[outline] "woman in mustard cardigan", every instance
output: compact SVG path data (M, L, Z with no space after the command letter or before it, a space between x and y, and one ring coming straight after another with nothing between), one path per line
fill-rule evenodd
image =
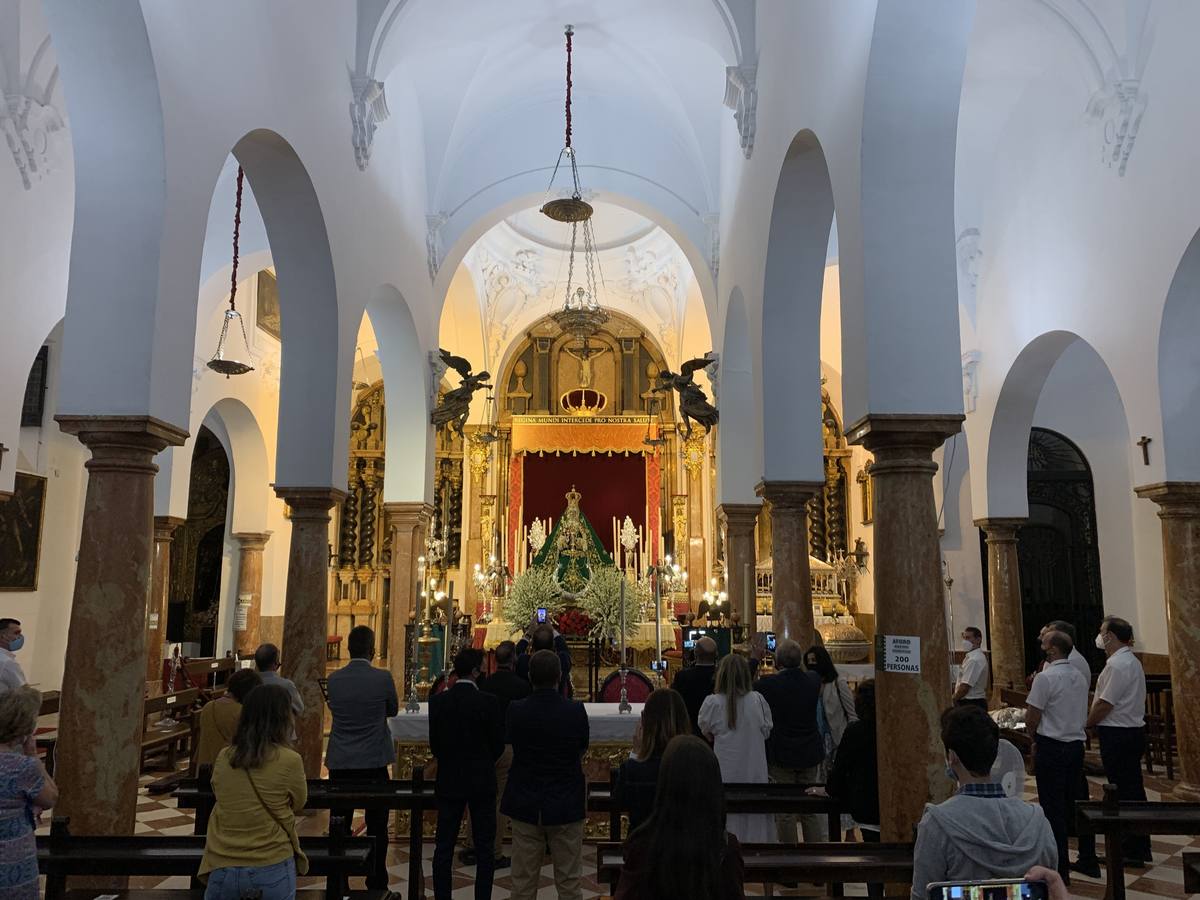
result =
M292 729L291 697L283 686L260 685L246 694L232 745L218 753L211 778L216 802L209 824L199 876L208 882L204 900L235 900L257 891L262 900L283 900L295 896L297 875L308 870L295 830L295 811L303 808L308 798L302 758L286 744Z

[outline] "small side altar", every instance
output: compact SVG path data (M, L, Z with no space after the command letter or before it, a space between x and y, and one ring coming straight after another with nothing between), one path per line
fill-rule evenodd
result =
M854 566L854 556L845 557L837 567L810 555L809 562L813 601L814 627L835 663L857 663L868 659L871 647L865 635L856 623L847 598L848 582L852 582L857 573L850 574L850 567ZM771 559L767 558L756 568L756 630L761 633L773 630L773 569Z

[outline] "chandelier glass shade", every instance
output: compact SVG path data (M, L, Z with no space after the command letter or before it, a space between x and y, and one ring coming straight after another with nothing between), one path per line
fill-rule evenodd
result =
M229 309L225 311L217 347L213 357L207 362L207 367L225 376L240 375L252 372L254 368L248 361L251 357L244 319L236 308L236 299L239 255L240 222L244 177L243 169L239 164L236 180L235 217L234 216L231 288L229 300ZM240 328L245 352L244 361L230 356L228 347L230 327L235 323Z

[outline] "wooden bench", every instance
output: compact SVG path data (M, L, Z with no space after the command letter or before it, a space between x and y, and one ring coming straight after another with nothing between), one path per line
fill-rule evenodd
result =
M1182 854L1184 877L1184 894L1195 894L1200 893L1200 852L1190 851Z
M113 900L203 900L205 893L204 889L168 889L118 890L102 889L69 889L62 896L64 900L102 900L106 898ZM384 900L390 892L383 890L344 891L340 896L344 900ZM294 896L300 900L324 900L327 891L319 889L300 889Z
M1147 773L1153 774L1155 762L1164 765L1168 780L1174 780L1174 757L1176 749L1175 720L1170 676L1147 675L1146 680L1147 691L1146 704L1146 740L1145 763Z
M1118 800L1116 785L1106 784L1104 788L1104 800L1076 803L1077 831L1086 834L1104 834L1106 850L1107 900L1123 900L1125 892L1123 853L1118 850L1125 835L1200 835L1200 804L1169 802L1122 802Z
M190 753L193 747L196 727L193 707L199 696L199 690L192 689L166 694L144 700L143 713L144 724L141 745L141 753L143 767L148 756L156 751L165 750L167 767L174 771L179 753ZM173 724L165 727L159 726L168 719L174 720ZM145 720L155 720L145 725Z
M190 659L184 663L183 668L191 685L200 689L205 695L206 700L216 699L224 694L229 675L239 667L239 661L232 657L216 657L212 658Z
M48 775L54 776L55 754L57 739L57 723L51 726L39 727L35 734L35 743ZM42 693L41 705L38 714L39 718L59 715L61 695L59 691L47 691Z
M741 846L745 872L745 882L766 884L801 882L829 883L834 896L842 896L842 885L846 883L911 883L913 875L913 843L804 843L800 844L745 844ZM610 893L614 893L624 861L623 847L620 843L606 842L597 845L597 881L609 884Z
M55 817L50 835L37 837L38 871L46 876L45 897L49 900L57 900L66 896L66 881L69 876L196 876L204 852L205 838L192 836L125 835L113 836L71 836L67 818ZM330 837L300 837L301 846L309 860L309 875L327 878L324 897L332 899L344 897L348 876L368 874L367 860L373 844L371 839L347 838L344 819L336 817L331 821Z

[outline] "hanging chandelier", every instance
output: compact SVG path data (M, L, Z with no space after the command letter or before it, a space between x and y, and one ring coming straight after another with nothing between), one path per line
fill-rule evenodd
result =
M586 342L608 319L608 314L600 307L596 285L597 261L591 219L594 208L583 199L576 154L572 145L572 73L573 27L568 24L565 29L566 61L565 144L554 167L547 193L553 192L556 178L565 158L569 165L571 177L570 195L546 200L540 211L554 221L571 224L567 282L563 306L550 316L564 332L575 335ZM584 276L580 283L575 282L575 261L577 250L581 250L584 263Z
M210 369L225 375L227 379L232 375L241 375L255 370L251 364L226 356L227 351L226 344L231 323L236 320L242 333L246 360L250 360L250 350L243 317L236 309L236 300L239 252L240 222L244 176L243 168L239 165L237 173L233 242L231 289L229 300L229 308L224 314L218 345L214 354L207 364Z

